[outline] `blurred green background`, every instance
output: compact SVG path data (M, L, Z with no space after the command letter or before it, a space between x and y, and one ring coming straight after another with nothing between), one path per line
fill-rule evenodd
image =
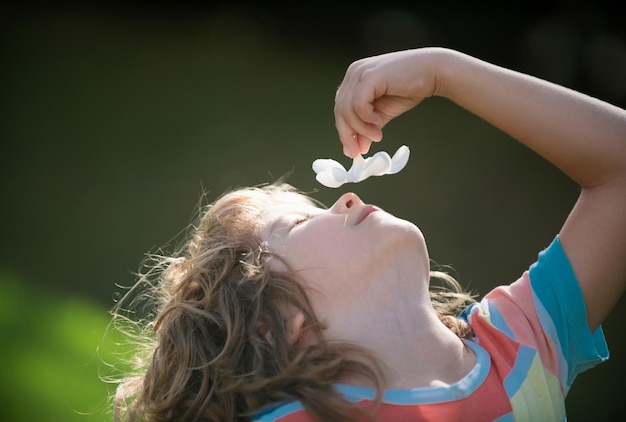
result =
M116 333L104 337L118 286L131 286L145 252L175 245L179 234L192 219L203 191L212 199L230 187L268 182L289 173L288 181L329 205L348 190L423 228L434 261L453 266L461 282L482 294L495 285L515 280L553 238L577 197L578 188L561 173L495 129L445 100L431 99L387 127L383 144L372 147L392 152L403 143L411 146L412 158L402 173L332 190L318 185L310 166L314 159L329 156L345 163L333 125L333 97L347 66L355 59L392 50L431 45L447 46L569 86L624 107L626 102L626 39L619 10L606 1L577 7L567 2L518 3L514 6L475 2L403 3L286 3L279 7L242 2L86 2L74 4L3 6L1 19L2 87L0 136L2 140L0 244L0 400L0 421L110 421L107 397L113 387L100 381L99 375L114 375ZM618 419L625 411L626 343L622 329L626 308L623 298L604 326L613 359L578 378L567 399L570 421Z

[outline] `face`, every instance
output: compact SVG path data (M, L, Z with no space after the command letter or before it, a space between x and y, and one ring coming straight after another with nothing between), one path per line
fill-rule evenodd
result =
M266 224L263 236L272 252L283 260L295 274L296 280L306 288L318 318L323 319L333 313L333 309L349 309L351 305L388 288L396 281L408 280L414 283L416 278L428 274L428 255L422 234L414 224L398 218L374 206L365 204L356 194L349 193L340 197L330 209L322 209L311 205L304 200L282 201L268 208L264 214ZM271 265L281 265L279 260Z

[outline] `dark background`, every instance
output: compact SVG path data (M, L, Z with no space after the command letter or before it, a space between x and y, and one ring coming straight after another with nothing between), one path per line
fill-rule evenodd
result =
M84 297L106 314L120 285L130 285L145 253L176 246L181 232L193 218L203 191L209 201L231 187L264 183L290 173L288 181L329 205L341 194L352 189L364 199L417 224L426 235L432 258L439 264L451 265L462 283L483 294L496 285L515 280L553 238L578 195L578 187L557 170L507 136L445 100L431 99L387 126L384 142L371 150L395 151L402 144L410 145L412 156L402 173L332 190L317 184L310 166L315 158L330 157L351 165L341 154L332 114L334 93L346 68L354 59L395 50L423 46L446 46L571 87L622 107L626 106L626 39L620 2L419 2L295 2L279 5L217 1L209 2L98 2L4 5L0 43L2 57L0 111L1 166L0 269L45 297ZM626 375L626 342L621 331L626 309L623 299L604 325L613 359L578 378L568 397L569 420L613 420L624 411L623 379ZM38 315L36 305L19 311Z

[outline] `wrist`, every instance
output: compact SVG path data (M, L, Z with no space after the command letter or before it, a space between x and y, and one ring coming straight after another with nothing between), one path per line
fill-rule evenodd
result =
M466 68L468 56L453 50L445 48L436 48L433 52L433 57L431 61L433 67L434 85L433 96L435 96L452 99L455 88L455 81L459 81L459 75L468 70Z

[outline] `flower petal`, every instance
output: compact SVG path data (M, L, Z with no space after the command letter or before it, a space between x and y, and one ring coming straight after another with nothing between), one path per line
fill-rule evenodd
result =
M317 159L313 162L312 167L316 174L327 170L334 167L340 168L344 170L345 172L345 169L340 163L335 160L331 159Z
M390 155L383 151L380 151L372 156L365 160L365 165L362 171L360 176L359 181L364 180L371 176L380 176L386 174L392 165L392 161Z
M358 155L353 158L353 162L351 167L348 171L348 177L349 181L354 182L358 181L365 165L366 160L360 155Z
M334 167L333 167L321 172L316 175L316 180L326 187L335 188L339 187L348 181L348 173L342 168Z
M402 145L394 154L391 160L391 167L387 173L388 174L394 174L399 172L405 167L408 162L410 151L406 145Z
M348 182L359 182L366 179L371 176L380 176L386 174L395 174L402 170L408 162L410 153L409 149L406 145L402 145L391 158L388 153L381 151L368 158L364 159L361 155L357 155L353 160L351 168L347 171L338 161L331 159L318 159L314 161L312 167L316 174L316 179L322 184L327 187L336 188Z

